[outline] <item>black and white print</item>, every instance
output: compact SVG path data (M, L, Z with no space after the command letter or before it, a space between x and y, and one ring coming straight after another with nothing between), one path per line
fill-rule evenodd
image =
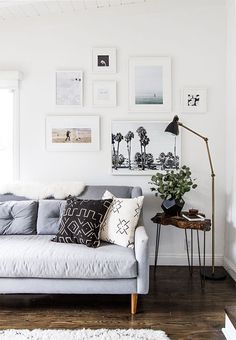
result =
M80 200L74 197L69 197L63 214L60 221L60 225L58 233L53 241L61 243L72 243L83 244L89 247L97 247L100 245L100 241L99 237L100 227L103 220L112 201L112 199L100 200Z
M188 94L187 105L190 106L199 106L200 102L200 96L199 94L193 95L195 94Z
M203 113L207 111L207 90L204 88L184 88L182 92L182 109L183 113Z
M147 175L162 171L180 168L179 167L180 165L181 147L180 148L181 139L179 135L178 138L164 132L168 123L155 121L146 122L142 121L112 121L111 148L112 174L117 175Z
M93 72L96 73L116 73L116 49L114 48L93 48L92 62Z
M97 58L97 66L100 67L109 67L109 55L98 55Z

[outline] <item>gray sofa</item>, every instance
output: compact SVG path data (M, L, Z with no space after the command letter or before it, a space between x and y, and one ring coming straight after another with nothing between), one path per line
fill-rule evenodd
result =
M138 294L147 294L149 286L148 239L141 217L135 232L135 245L134 249L127 248L103 242L99 248L88 248L84 245L72 244L63 244L51 242L52 237L57 233L59 222L59 217L65 205L65 201L50 199L36 202L37 206L35 221L35 230L30 231L21 226L22 232L12 235L0 235L0 294L27 293L34 294L131 294L131 313L136 314ZM140 187L116 186L87 186L79 198L94 199L100 199L105 191L108 190L118 197L128 198L140 196L142 192ZM11 227L17 229L17 220L21 213L20 208L14 215L12 208L7 212ZM20 201L28 198L7 194L0 196L0 201Z

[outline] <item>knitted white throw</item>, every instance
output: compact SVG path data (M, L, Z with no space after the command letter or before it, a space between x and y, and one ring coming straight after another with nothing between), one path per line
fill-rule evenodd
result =
M54 197L56 199L63 199L70 195L77 196L82 193L85 187L84 183L79 181L57 182L44 183L34 182L22 182L18 181L16 182L4 183L0 183L0 194L4 194L9 193L19 196L23 196L32 199L42 199L50 197Z

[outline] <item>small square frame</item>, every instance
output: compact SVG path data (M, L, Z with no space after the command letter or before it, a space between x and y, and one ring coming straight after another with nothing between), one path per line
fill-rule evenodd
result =
M186 87L182 89L181 98L182 113L206 113L207 111L207 88L199 87Z
M93 83L93 106L96 107L115 107L116 105L116 81L114 80L94 80Z
M92 69L93 73L113 74L116 73L116 48L93 48L92 55Z

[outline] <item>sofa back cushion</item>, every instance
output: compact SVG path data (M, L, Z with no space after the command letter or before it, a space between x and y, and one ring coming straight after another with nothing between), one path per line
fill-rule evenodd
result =
M87 185L84 190L79 196L80 199L101 199L105 191L107 190L117 197L128 198L142 196L142 191L140 187L125 186L99 185ZM28 200L28 198L21 196L17 196L9 193L7 194L0 194L0 202L9 201L17 201ZM53 200L53 197L48 198Z
M66 204L66 200L39 200L38 216L37 223L37 234L48 235L52 235L57 234L59 228L60 222L60 218L62 215L64 211Z
M0 235L23 234L36 234L36 224L38 205L37 201L28 200L26 201L16 201L0 202Z
M132 197L132 192L134 188L130 186L114 186L110 185L106 186L92 185L88 185L90 186L86 186L84 191L83 192L79 197L81 199L92 199L96 200L97 199L101 199L103 195L106 190L110 191L114 196L119 197L128 198Z

